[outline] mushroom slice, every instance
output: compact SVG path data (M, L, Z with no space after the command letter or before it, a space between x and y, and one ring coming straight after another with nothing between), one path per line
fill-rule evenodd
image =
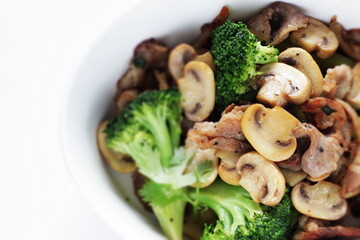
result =
M329 220L338 220L346 214L347 210L347 203L345 199L341 197L340 192L340 188L338 185L325 181L321 181L312 186L307 182L301 182L295 186L292 190L291 194L292 202L295 208L301 213L307 216L313 217L318 219Z
M220 163L218 167L218 173L221 179L225 182L231 185L239 185L240 177L240 176L236 169L236 164L239 159L242 155L241 153L237 153L229 151L219 150L217 150L215 154L215 155L221 159Z
M236 169L240 176L239 184L247 190L252 198L254 202L259 202L265 205L270 206L274 206L278 204L282 199L284 195L286 187L284 177L280 170L275 163L266 159L258 153L254 151L241 155L236 165Z
M311 17L306 27L298 29L298 30L290 34L290 41L298 45L304 49L309 52L316 51L317 56L320 58L327 58L333 55L337 49L339 45L339 43L335 34L330 28L320 21Z
M189 61L184 68L184 77L178 80L178 86L181 93L182 97L181 105L184 110L186 116L189 120L194 121L201 121L207 118L211 113L214 108L215 102L215 84L214 75L212 70L206 63L198 61Z
M285 178L286 183L290 186L292 187L296 185L298 183L305 179L307 175L304 171L300 170L301 171L293 171L286 169L281 169L282 172Z
M200 61L205 63L209 65L209 66L214 72L215 68L214 61L213 56L212 56L210 51L208 51L206 52L201 55L197 55L194 59L196 61Z
M301 48L293 47L282 52L278 57L278 61L289 65L296 68L302 72L310 79L312 87L312 92L311 97L316 97L320 96L323 90L323 76L320 69L318 65L310 54L305 50Z
M276 106L272 109L269 109L260 104L252 104L245 112L241 120L241 127L246 138L254 148L258 152L267 159L277 162L287 159L295 152L297 144L296 139L292 132L294 127L300 123L298 119L297 119L281 107Z
M120 114L129 103L139 95L139 90L135 89L127 89L116 96L115 100L116 106L116 113L119 114Z
M186 64L193 59L198 55L193 47L189 45L184 43L185 44L180 44L175 47L169 54L168 67L171 74L175 80L179 79L183 77L183 71Z
M360 107L360 62L358 62L353 68L352 73L353 77L352 82L351 89L347 96L346 97L346 101L352 105L354 107L359 109Z
M258 76L256 80L258 86L261 87L259 91L257 96L257 100L272 107L277 105L280 106L285 106L288 102L296 104L300 104L304 102L310 98L311 93L312 89L311 82L305 74L299 70L286 64L282 63L272 63L264 65L258 70L264 74Z
M266 7L262 12L251 19L248 24L249 30L255 34L258 38L267 42L267 44L273 45L277 45L288 37L289 33L298 29L306 26L308 21L309 17L305 16L299 8L291 4L286 3L282 2L275 2Z
M340 145L339 141L332 137L328 137L323 135L317 128L312 125L308 123L301 123L294 128L293 132L297 138L306 137L306 136L310 137L311 142L309 148L305 152L302 157L301 163L303 171L310 175L313 179L320 179L324 177L337 169L337 163L344 152L342 147Z
M199 187L202 188L210 185L217 177L218 173L217 169L218 169L219 158L215 155L215 149L200 149L196 142L192 139L190 138L186 138L185 143L185 149L188 151L195 151L194 155L190 161L186 169L185 168L185 173L192 172L197 165L202 162L206 161L210 161L214 164L212 164L213 169L206 181L199 184L195 183L189 186L195 187Z
M130 156L122 154L123 153L116 152L106 147L106 135L104 132L108 123L108 121L102 121L98 127L97 132L97 141L98 147L102 157L106 160L113 170L114 170L121 173L128 173L132 172L136 169L136 165L135 163Z

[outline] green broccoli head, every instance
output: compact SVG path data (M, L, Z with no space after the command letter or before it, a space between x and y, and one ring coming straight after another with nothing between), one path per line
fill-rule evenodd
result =
M244 23L240 22L236 23L228 19L225 23L213 30L211 41L211 52L214 58L214 63L216 67L215 73L216 87L216 102L217 106L221 111L229 104L239 101L242 95L250 91L251 87L250 79L257 75L256 64L264 64L277 61L278 51L277 49L271 46L262 46L254 34L252 34Z
M256 240L269 239L269 235L273 239L283 240L291 238L297 218L297 213L293 206L288 191L284 196L283 200L276 207L267 207L254 202L246 190L240 186L233 186L225 183L220 180L216 180L212 185L203 189L199 192L191 191L189 197L201 206L210 208L218 215L218 220L215 225L206 226L201 240L227 240L248 239Z
M122 114L112 119L109 123L105 131L107 135L107 146L114 150L131 156L134 160L140 172L148 178L148 180L139 192L144 201L148 202L152 208L164 232L170 240L181 240L182 236L183 218L185 206L188 200L186 194L187 186L207 178L212 169L210 162L205 161L195 167L195 171L184 173L189 161L194 154L191 152L187 152L180 146L181 128L180 124L182 113L180 105L180 94L175 88L161 91L156 90L143 92L127 106Z
M236 239L245 239L257 240L266 239L266 237L271 236L271 239L280 240L284 240L291 239L298 217L298 213L295 209L292 203L291 198L289 194L289 190L288 188L281 202L277 205L273 207L262 206L263 214L256 214L253 221L247 221L245 225L240 227L236 233Z
M108 147L116 151L132 156L140 170L146 175L155 169L159 170L170 167L173 156L180 143L181 127L180 123L181 119L180 94L177 90L173 89L162 91L146 91L140 95L127 106L122 114L117 116L110 121L105 131L107 135L107 143ZM155 159L149 162L148 159Z

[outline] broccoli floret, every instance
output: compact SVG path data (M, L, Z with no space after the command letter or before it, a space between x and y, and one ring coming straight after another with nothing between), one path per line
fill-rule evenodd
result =
M122 114L117 116L110 121L105 131L107 135L107 146L114 150L131 156L134 160L140 172L149 179L140 190L140 194L143 198L152 208L164 232L170 240L176 240L182 239L182 232L184 209L187 201L186 186L202 180L202 177L206 178L211 168L211 163L205 162L195 168L195 171L184 174L184 171L193 154L186 152L180 145L181 127L180 123L182 111L180 105L180 93L175 89L171 89L160 91L146 91L140 95L127 106Z
M277 62L278 50L271 46L262 46L253 33L251 33L245 24L241 22L236 23L228 19L225 23L214 29L211 39L211 52L214 58L214 63L216 67L215 73L216 89L216 103L217 109L221 111L227 106L240 100L243 95L251 90L251 84L250 79L257 75L256 64L264 64L272 62Z
M268 207L254 202L247 191L240 186L234 186L227 184L220 180L216 180L213 184L197 192L194 190L189 193L189 195L193 201L201 206L210 208L218 215L218 220L215 225L210 225L206 226L201 240L236 240L241 239L262 240L266 239L279 240L284 240L290 238L297 220L297 213L292 204L288 190L280 203L274 207Z

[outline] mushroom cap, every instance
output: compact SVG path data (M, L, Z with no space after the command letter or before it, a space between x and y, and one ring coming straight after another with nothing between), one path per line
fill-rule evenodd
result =
M300 170L301 171L294 171L286 169L281 169L282 172L285 178L287 184L292 187L296 185L298 183L305 179L307 175L304 171Z
M258 38L265 41L270 45L276 45L278 44L287 38L290 32L295 31L300 28L305 27L308 21L309 17L304 15L302 11L297 7L295 5L282 2L274 2L266 8L262 10L262 12L251 19L248 24L249 30L255 34Z
M239 185L240 177L240 176L236 169L236 164L239 159L242 155L241 153L237 153L229 151L219 150L217 150L215 154L215 155L221 159L220 163L218 167L218 173L221 179L225 182L231 185Z
M185 65L190 61L194 59L197 55L195 49L191 46L187 44L183 43L178 45L170 52L168 62L168 67L171 74L175 80L179 79L183 77L183 70Z
M103 158L111 167L114 170L121 173L129 173L133 172L136 168L136 165L134 161L128 156L118 152L116 152L110 149L106 146L106 135L104 131L108 123L108 121L104 121L99 124L97 131L97 142L100 153Z
M301 182L292 189L291 196L294 207L301 213L307 216L313 217L318 219L329 220L338 220L346 214L347 210L347 203L345 199L341 197L340 192L340 187L336 184L325 181L321 181L312 186L307 182Z
M254 202L260 202L265 205L270 206L274 206L278 204L282 199L284 195L286 187L284 177L282 173L278 167L275 163L266 159L258 153L254 151L241 155L236 165L236 169L240 176L239 184L247 190L252 198Z
M292 132L294 127L300 123L298 119L297 119L281 107L276 106L272 109L269 109L260 104L252 104L245 112L241 120L241 127L246 138L256 151L266 158L276 162L288 159L296 150L297 142L295 137Z
M296 104L300 104L304 102L310 98L311 93L312 89L311 82L305 74L299 70L293 67L283 63L271 63L263 66L258 70L263 73L257 77L257 84L261 87L258 93L257 98L258 101L273 107L277 105L280 106L285 106L289 102Z
M199 61L190 61L185 65L184 70L184 77L178 79L178 87L182 95L181 105L184 110L186 116L189 120L194 121L201 121L206 119L211 113L214 108L215 102L215 83L214 74L212 70L206 63Z
M289 65L296 68L302 72L308 77L311 82L312 88L312 92L311 97L316 97L320 96L323 90L323 85L324 81L323 76L320 69L318 65L310 54L305 50L301 48L296 47L292 47L287 49L279 54L278 61Z
M290 41L298 45L303 48L309 52L316 51L317 56L320 58L327 58L333 55L339 46L339 42L334 32L330 28L320 21L311 17L306 27L298 29L290 34Z
M125 107L134 99L139 95L139 90L132 88L133 89L129 89L125 90L117 95L115 99L116 107L116 113L118 114L122 113Z

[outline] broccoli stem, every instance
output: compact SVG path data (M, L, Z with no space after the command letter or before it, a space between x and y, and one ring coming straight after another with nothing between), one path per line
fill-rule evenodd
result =
M174 151L172 143L173 142L170 136L167 125L163 123L163 119L156 115L160 113L158 113L153 111L154 110L150 107L145 107L144 110L144 115L142 120L148 123L148 130L150 131L154 138L156 143L156 146L159 146L158 149L160 153L160 159L163 169L166 169L170 167L170 162L174 153Z
M186 202L184 199L176 199L164 206L152 206L154 213L157 218L162 229L169 240L183 240L183 228L184 214ZM176 189L175 191L185 192L183 189Z

